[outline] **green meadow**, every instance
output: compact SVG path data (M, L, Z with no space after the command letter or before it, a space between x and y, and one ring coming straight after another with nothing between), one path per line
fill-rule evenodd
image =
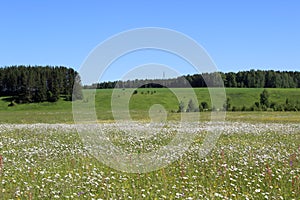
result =
M164 107L165 111L168 115L168 119L172 120L176 120L180 119L180 114L175 112L178 110L179 102L182 101L186 107L190 99L190 91L183 88L176 88L171 90L166 88L139 88L136 94L132 94L133 89L126 89L124 90L118 89L117 94L113 94L113 89L108 89L96 90L95 99L90 94L92 90L84 90L84 98L83 102L78 102L87 105L94 100L98 120L101 121L113 120L112 109L112 97L121 102L129 101L127 109L129 109L131 117L136 120L149 120L149 110L153 105L158 104ZM66 101L62 98L58 101L54 103L49 102L25 104L20 104L10 107L8 105L7 97L0 97L0 123L73 123L72 102ZM250 121L254 120L263 121L293 121L291 122L299 121L299 112L227 112L227 120L235 120L239 121L243 120ZM261 88L226 88L226 96L230 98L232 105L240 108L244 106L251 107L255 102L259 102L259 96L263 89ZM279 104L284 104L287 98L291 102L297 102L300 98L300 89L296 88L283 89L276 88L272 89L267 89L270 95L269 102L275 102ZM205 102L211 105L209 93L208 89L202 88L195 88L194 91L197 97L197 101L194 99L195 104ZM200 115L202 120L210 120L210 112L201 112Z

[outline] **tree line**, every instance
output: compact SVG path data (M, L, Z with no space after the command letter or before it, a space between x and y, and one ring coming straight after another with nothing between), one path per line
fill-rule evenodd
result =
M207 73L198 74L181 76L181 77L166 79L150 79L142 80L114 81L102 82L84 86L86 88L108 89L109 88L131 88L148 87L155 88L166 87L170 88L193 87L207 87L207 85L211 87L217 87L221 86L219 81L221 77L225 87L250 88L300 88L300 72L296 71L285 71L263 70L251 70L249 71L231 72L225 73L221 72Z
M56 101L63 95L66 100L70 100L82 99L82 95L80 78L77 73L74 69L61 66L22 66L12 66L8 67L0 68L0 96L10 96L13 105L13 102L20 103L43 102L45 101L54 102ZM75 91L74 89L73 99L72 99L73 87L74 85Z

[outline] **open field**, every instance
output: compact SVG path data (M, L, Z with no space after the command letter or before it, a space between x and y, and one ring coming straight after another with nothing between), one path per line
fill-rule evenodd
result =
M156 171L138 174L121 172L108 167L89 155L89 147L84 147L75 129L76 125L56 124L43 124L21 125L4 124L0 125L0 150L3 160L0 170L0 199L300 199L300 124L261 123L227 122L224 124L216 127L222 134L212 152L203 158L199 157L203 138L208 134L211 127L206 123L202 124L199 128L192 125L184 127L184 131L196 133L196 137L189 149L181 158L164 168ZM151 150L162 144L168 138L165 134L173 132L171 123L164 130L152 133L158 138L150 141L145 138L136 143L137 138L119 136L120 130L131 130L124 123L119 129L111 129L114 134L110 136L112 142L130 153ZM105 128L110 127L109 123L100 125Z
M3 100L3 96L0 101L0 123L73 123L72 107L72 103L61 99L57 102L53 103L44 102L46 103L21 104L13 107L8 107L9 102ZM170 90L166 89L144 89L139 89L137 94L131 97L129 104L130 113L133 119L140 120L149 120L149 108L154 104L161 104L168 113L168 119L172 120L176 120L180 119L180 114L171 112L172 111L178 111L178 100ZM227 112L227 120L236 121L255 121L288 122L300 122L300 114L297 112ZM263 89L226 88L227 96L231 98L232 104L239 107L246 106L251 106L255 101L259 101L259 95ZM107 89L103 90L97 90L95 101L95 105L97 116L99 121L113 120L111 109L111 98L113 90ZM280 103L284 103L287 97L291 102L295 102L300 99L300 89L279 89L268 89L270 96L270 101ZM196 88L195 91L199 102L205 101L209 103L210 101L207 89L200 88ZM190 99L184 98L186 91L185 89L174 89L182 97L186 105ZM210 113L202 112L200 116L202 120L210 120ZM85 101L89 102L91 98L87 94L85 97ZM128 94L131 92L129 89L123 92Z
M170 89L164 88L139 88L137 94L131 96L129 107L131 112L134 118L136 113L147 112L152 104L161 104L168 112L177 111L178 109L179 101L183 101L185 105L185 110L190 98L190 91L184 88L178 88L172 89L179 98L179 100ZM236 107L241 108L245 106L249 108L254 105L254 103L260 101L260 93L265 89L261 88L225 88L226 96L231 99L231 105ZM289 88L285 89L277 88L269 88L268 91L270 95L269 100L270 102L274 102L280 104L284 104L287 98L291 102L295 103L300 100L300 88ZM108 89L106 90L98 90L96 94L96 110L99 111L98 117L101 119L101 113L106 113L106 116L110 116L112 114L106 111L111 111L111 98L113 90ZM205 102L211 107L211 101L208 89L204 88L194 88L198 103ZM132 92L132 89L128 89L123 92L124 96ZM121 95L114 98L122 98L122 94L120 91ZM141 116L136 116L139 118L144 118ZM210 90L216 90L214 87ZM223 105L224 101L220 103ZM221 101L223 100L221 97Z
M300 112L227 112L226 121L221 124L210 124L210 112L200 112L200 124L187 122L182 126L178 126L181 114L170 111L178 108L176 97L166 89L139 89L137 94L133 95L129 103L130 113L132 117L140 123L138 129L134 129L129 123L124 122L118 126L114 126L111 110L111 100L112 90L98 90L96 96L96 110L100 128L105 131L105 137L113 144L121 148L130 155L151 152L156 150L169 143L178 132L188 135L192 133L195 137L188 149L179 159L160 169L143 173L134 173L122 172L107 166L90 154L94 149L85 144L76 130L83 128L83 125L74 124L72 112L72 102L61 100L55 103L41 103L17 105L13 107L6 106L9 102L0 100L0 199L158 199L300 199ZM227 94L238 103L249 104L256 100L262 89L227 89ZM149 123L148 111L152 104L161 104L168 112L168 123ZM291 100L298 99L300 89L270 89L271 100L283 103L287 97ZM221 135L212 151L205 158L198 155L205 150L202 145L206 137L211 135L211 130L219 131ZM196 89L198 101L209 101L207 90L203 89ZM180 96L184 98L186 90L182 89L176 89ZM84 101L88 105L92 98L86 94ZM192 118L195 113L185 113ZM91 140L97 145L97 138ZM169 156L164 157L169 163ZM129 89L123 93L130 93Z
M69 124L74 123L73 116L71 111L62 111L64 112L56 111L16 111L12 112L0 112L0 123L9 123L18 124L22 123L26 124L39 123L65 123ZM300 113L296 112L226 112L226 120L231 121L259 122L272 122L291 123L289 122L296 123L300 123ZM204 113L200 113L200 118L202 121L206 121L210 120L210 115L209 111ZM136 114L136 118L139 118L140 120L147 121L145 118L146 114L148 117L148 112L141 112ZM180 120L180 114L176 113L171 113L169 119L177 121ZM99 118L99 122L111 121L111 117L107 117L103 116L104 117Z

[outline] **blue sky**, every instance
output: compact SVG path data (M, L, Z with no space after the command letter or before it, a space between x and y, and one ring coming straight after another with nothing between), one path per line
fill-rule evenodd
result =
M17 65L21 64L30 65L62 65L78 69L92 50L100 43L111 36L130 29L145 27L159 27L171 29L181 32L192 38L204 47L215 63L220 71L236 71L254 69L294 70L300 70L300 1L274 1L269 0L261 1L256 0L252 1L209 1L193 0L181 1L167 0L163 1L159 0L143 1L139 0L118 1L114 0L106 1L84 1L70 0L34 1L29 0L23 1L13 0L9 1L0 1L0 66ZM193 74L195 70L183 62L169 55L162 55L156 51L138 52L136 56L130 56L119 63L111 66L102 80L117 80L133 66L151 62L155 62L170 65L183 74Z

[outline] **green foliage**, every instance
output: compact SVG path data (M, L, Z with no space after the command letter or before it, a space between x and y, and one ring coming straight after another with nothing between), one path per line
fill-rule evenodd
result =
M267 90L265 88L262 93L260 95L260 104L263 106L261 107L268 108L269 106L269 94Z
M184 106L185 108L184 102L180 101L180 102L178 106L178 112L177 110L178 113L183 112L184 112Z
M7 106L11 107L16 105L12 100L11 103Z
M209 107L208 103L204 101L205 102L201 102L201 105L204 110L209 109Z
M13 96L14 100L18 103L45 102L43 101L55 102L59 99L60 95L67 95L71 96L74 87L74 95L75 99L82 99L82 95L81 88L80 78L77 74L73 69L64 67L38 66L12 66L10 67L0 68L0 96Z
M233 112L240 110L235 106L233 106L232 109Z
M228 96L223 106L223 109L227 111L231 110L231 100Z

